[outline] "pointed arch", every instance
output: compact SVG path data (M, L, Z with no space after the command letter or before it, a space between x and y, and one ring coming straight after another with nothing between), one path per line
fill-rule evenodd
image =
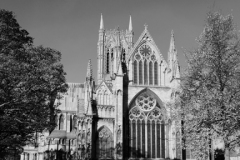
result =
M74 114L73 119L72 128L75 129L77 129L78 123L76 114L75 116Z
M109 128L108 127L104 125L105 126L103 126L98 129L97 136L97 158L100 159L112 159L114 154L113 138L113 134Z
M62 113L59 119L59 130L63 130L64 128L64 115Z
M160 107L163 113L163 117L164 116L168 115L166 114L167 112L165 107L163 106L165 106L161 99L159 98L157 94L156 94L151 90L148 88L146 88L142 90L137 93L132 99L129 104L129 110L131 110L131 108L135 106L135 102L136 98L140 96L142 93L146 93L150 95L154 98L155 98L158 104L158 107ZM165 120L167 117L164 117Z
M109 49L107 50L106 61L106 74L109 74L110 70L109 71L110 67L110 56Z
M165 125L164 121L167 117L165 108L162 102L158 96L154 92L147 88L139 92L132 100L130 104L129 111L129 130L130 142L129 140L131 158L165 158L165 135L166 137L165 129Z

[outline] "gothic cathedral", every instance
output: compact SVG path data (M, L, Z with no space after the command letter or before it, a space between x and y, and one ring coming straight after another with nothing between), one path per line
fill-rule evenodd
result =
M129 27L126 31L121 31L117 28L113 30L105 30L104 27L103 17L101 16L97 50L98 67L96 80L93 79L91 61L89 60L87 68L86 80L83 84L77 83L69 83L69 87L68 91L58 103L60 102L59 108L62 112L55 116L57 125L54 131L50 135L48 132L37 135L38 139L38 145L34 147L32 146L25 146L24 152L21 156L21 160L53 160L57 159L61 160L70 159L75 160L92 159L96 160L119 159L172 159L181 157L179 134L175 127L174 121L171 122L169 102L173 100L180 83L180 74L173 30L171 34L170 43L167 62L163 57L160 51L151 36L146 25L141 35L134 44L133 39L134 33L130 16Z

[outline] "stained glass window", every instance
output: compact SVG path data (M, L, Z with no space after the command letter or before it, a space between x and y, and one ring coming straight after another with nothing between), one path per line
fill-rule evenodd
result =
M152 85L153 83L153 75L152 66L152 62L150 60L149 67L149 84Z
M151 48L147 45L142 45L140 48L140 54L143 56L149 56L151 53Z
M59 125L59 129L62 130L63 130L64 122L64 116L62 115L60 116Z
M139 66L139 84L143 84L143 80L142 77L143 77L142 73L142 69L143 65L142 67L142 61L140 59Z
M130 154L131 158L165 158L165 144L165 131L164 122L162 119L162 115L161 110L155 98L147 93L146 92L141 94L135 99L135 103L132 104L135 105L131 107L129 114L129 119L130 125L129 123L130 147ZM148 109L147 109L143 106L148 106Z
M134 84L137 84L138 77L137 74L137 61L135 59L134 64L134 70L133 68L134 72L134 75L133 73L134 77L134 79L133 77L134 81Z
M107 75L109 72L109 71L110 63L109 65L110 60L109 56L109 52L107 52L107 58L106 71Z
M147 85L148 83L148 73L147 64L147 60L145 60L144 63L144 84Z
M154 84L157 85L158 85L158 64L156 61L154 64Z

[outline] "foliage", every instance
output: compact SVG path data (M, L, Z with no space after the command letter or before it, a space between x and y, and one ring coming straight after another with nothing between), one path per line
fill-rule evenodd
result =
M194 155L199 159L206 159L211 147L211 140L220 138L224 141L225 147L225 152L234 147L240 142L240 134L239 130L240 126L240 65L240 52L239 35L235 28L232 15L224 16L217 12L210 12L207 17L206 24L202 33L198 39L199 47L193 51L186 54L188 66L183 77L180 97L176 102L175 108L173 110L177 113L175 117L183 121L183 137L186 142L186 147L193 149Z
M0 154L2 157L13 152L22 152L22 147L28 143L31 143L34 139L34 133L41 132L46 129L51 131L55 126L54 116L57 110L57 106L54 102L56 98L61 98L58 93L62 93L66 92L67 88L63 66L60 62L61 58L61 53L51 48L44 48L43 46L35 47L33 45L32 37L29 36L27 31L20 27L12 12L4 10L0 10L0 123Z

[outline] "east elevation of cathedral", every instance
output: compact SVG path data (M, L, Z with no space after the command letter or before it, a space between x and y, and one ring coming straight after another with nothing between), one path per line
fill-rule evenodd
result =
M54 131L38 134L38 147L26 146L24 152L21 156L21 160L48 160L57 159L61 160L70 159L150 159L172 159L181 157L180 145L177 132L174 123L171 119L168 103L172 101L180 82L180 74L173 30L170 37L170 44L167 62L161 53L150 34L146 25L142 33L136 42L133 42L134 33L130 16L129 27L126 31L122 31L118 28L111 30L105 30L102 16L101 15L99 34L97 48L97 58L98 62L97 71L97 79L93 79L91 61L88 62L86 78L85 83L69 83L69 87L68 91L59 102L61 103L59 108L62 112L55 116L57 125Z

